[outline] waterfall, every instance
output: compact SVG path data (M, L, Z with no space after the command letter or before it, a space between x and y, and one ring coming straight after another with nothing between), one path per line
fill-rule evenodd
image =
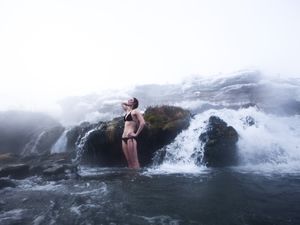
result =
M76 142L76 157L73 161L76 163L80 163L83 153L86 151L86 145L85 147L86 142L88 139L90 134L91 134L95 131L99 129L99 127L95 127L97 128L94 128L88 131L81 137L80 136Z
M300 115L288 116L279 116L272 114L268 114L254 107L235 110L229 109L222 109L218 110L212 109L196 115L191 121L190 127L179 134L174 141L163 149L166 153L162 163L155 162L155 170L170 172L194 172L203 169L204 165L197 165L195 160L196 156L203 155L202 143L199 139L200 134L205 131L206 122L210 116L217 116L224 120L228 125L235 128L239 135L238 147L239 165L243 167L259 168L264 169L273 168L300 169L300 143L299 139L300 135Z
M45 134L47 132L43 131L36 137L34 139L33 137L31 141L27 143L23 149L22 154L22 155L27 154L38 153L38 147L41 140Z
M195 156L203 155L203 149L201 143L199 139L200 134L204 131L205 127L205 120L208 118L204 118L200 113L191 120L191 124L188 129L181 132L172 143L167 146L160 151L166 151L166 153L163 161L159 166L157 161L154 162L155 170L170 172L176 173L177 172L195 172L199 171L200 166L196 164Z
M67 136L66 136L68 132L71 129L66 129L59 138L53 146L52 146L51 150L51 154L58 153L62 153L66 151L67 145Z

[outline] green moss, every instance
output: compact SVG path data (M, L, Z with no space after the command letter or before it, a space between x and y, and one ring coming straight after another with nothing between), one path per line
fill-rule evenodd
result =
M179 121L185 120L189 116L189 112L179 107L171 106L162 106L158 107L149 107L146 111L144 115L144 117L147 123L153 128L164 129L162 130L168 129L172 129L178 127L179 124L181 124Z

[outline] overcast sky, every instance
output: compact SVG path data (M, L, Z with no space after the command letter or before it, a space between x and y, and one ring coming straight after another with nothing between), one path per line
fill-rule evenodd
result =
M226 73L247 68L261 69L269 72L296 76L300 75L299 55L300 51L300 1L294 0L192 0L84 0L53 0L49 1L37 0L0 0L0 109L29 106L37 109L45 107L49 102L64 96L81 95L109 88L121 88L125 86L144 83L154 83L177 82L183 77L193 74L209 75L219 73Z

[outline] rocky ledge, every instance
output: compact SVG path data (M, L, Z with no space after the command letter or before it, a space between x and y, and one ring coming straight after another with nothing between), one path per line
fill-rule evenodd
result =
M145 111L144 116L146 123L146 125L137 140L138 144L138 151L140 163L143 167L149 165L152 161L153 154L162 147L172 142L178 133L189 126L191 116L189 112L179 107L169 106L159 106L155 107L150 107ZM95 163L102 166L126 166L126 161L122 152L121 138L124 126L124 122L122 117L120 117L108 122L102 122L95 125L90 125L90 132L83 134L76 134L83 137L81 139L82 144L78 143L80 147L79 152L79 157L82 163ZM88 129L75 127L76 131L81 130L85 132ZM77 132L71 131L71 132L75 133Z
M14 184L5 180L6 178L21 179L26 177L36 175L45 177L47 179L67 179L71 177L78 177L77 168L78 164L91 164L102 167L122 167L127 165L122 149L121 138L124 126L124 122L122 117L118 117L111 121L92 124L88 123L83 123L78 126L73 127L66 135L67 139L67 147L66 151L62 153L52 154L48 151L35 152L29 155L27 154L6 153L0 154L0 169L1 187L9 186L13 187ZM181 131L189 127L191 116L190 112L179 107L169 106L148 107L144 114L146 125L142 132L138 138L138 153L141 166L149 166L153 161L153 157L157 151L172 142ZM205 164L210 167L228 166L237 164L237 147L238 135L235 129L216 116L213 116L208 119L206 128L199 138L203 147L204 152L196 156L197 163L201 164ZM57 132L61 133L61 129Z

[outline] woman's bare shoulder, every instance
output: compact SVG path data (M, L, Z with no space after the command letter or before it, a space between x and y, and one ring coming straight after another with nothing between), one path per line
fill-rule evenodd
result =
M131 112L132 114L137 115L141 115L141 113L139 109L133 109Z

